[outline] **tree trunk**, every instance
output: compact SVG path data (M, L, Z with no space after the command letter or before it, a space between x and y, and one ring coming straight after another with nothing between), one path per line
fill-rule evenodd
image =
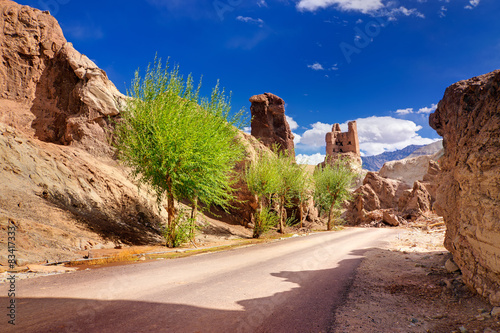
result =
M195 197L193 200L191 213L190 230L190 239L193 240L195 235L195 223L197 214L198 206L198 197Z
M327 227L327 230L330 231L332 226L331 227L333 212L334 212L335 202L336 201L334 201L331 206L329 211Z
M255 196L258 203L258 207L256 213L257 216L254 219L254 225L253 238L259 238L261 233L261 227L260 229L261 224L260 213L261 213L264 206L264 201L265 199L263 195L261 198L258 198L258 196Z
M174 246L175 234L175 227L174 223L175 219L175 201L173 195L174 194L168 193L167 196L167 212L168 216L167 225L168 230L167 231L167 245L168 247L172 247Z
M303 224L303 204L302 199L299 203L298 208L299 206L299 214L300 228L302 228Z
M284 221L283 221L286 211L285 212L284 201L284 197L282 197L280 201L279 210L280 215L279 226L279 232L283 234L284 232Z
M167 177L167 234L167 246L172 247L174 246L176 226L174 224L176 212L175 209L175 203L172 186L170 177Z

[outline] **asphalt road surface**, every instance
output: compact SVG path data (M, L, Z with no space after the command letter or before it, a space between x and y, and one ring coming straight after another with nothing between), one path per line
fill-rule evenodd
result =
M336 307L342 304L357 267L367 249L380 246L383 242L395 236L398 231L393 229L349 229L339 232L327 232L226 251L171 260L161 260L82 271L60 275L16 281L16 326L9 325L7 287L6 283L1 285L1 316L0 331L29 332L263 332L334 332L334 314Z

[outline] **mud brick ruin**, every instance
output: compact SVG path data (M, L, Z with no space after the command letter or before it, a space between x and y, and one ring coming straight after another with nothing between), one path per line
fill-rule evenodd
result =
M326 133L326 153L327 157L333 157L339 154L348 153L354 153L360 157L360 149L356 121L352 121L348 123L348 132L341 132L340 126L338 123L333 125L332 132Z

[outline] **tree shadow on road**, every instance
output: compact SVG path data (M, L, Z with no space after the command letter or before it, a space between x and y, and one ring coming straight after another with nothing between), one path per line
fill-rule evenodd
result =
M356 269L360 263L363 255L368 249L351 251L351 258L340 261L336 268L319 270L313 269L330 257L313 256L308 262L298 263L296 271L282 271L270 274L275 277L277 286L281 283L293 283L297 285L286 291L276 293L271 296L237 301L243 310L225 310L180 304L122 300L105 300L62 298L16 298L16 327L9 327L5 314L2 325L13 332L218 332L334 332L333 321L335 309L344 302ZM0 297L1 308L7 313L8 297Z

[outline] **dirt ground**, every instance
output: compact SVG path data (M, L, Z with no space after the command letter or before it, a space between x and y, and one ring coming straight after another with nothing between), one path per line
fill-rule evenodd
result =
M405 332L430 332L434 333L447 332L478 332L485 333L500 332L500 317L490 315L493 308L485 299L476 295L462 283L460 272L450 273L445 269L445 262L452 257L442 245L444 238L444 231L425 231L417 228L402 229L397 240L382 249L373 249L368 251L364 260L358 269L345 303L336 313L334 331L338 333L377 332Z

